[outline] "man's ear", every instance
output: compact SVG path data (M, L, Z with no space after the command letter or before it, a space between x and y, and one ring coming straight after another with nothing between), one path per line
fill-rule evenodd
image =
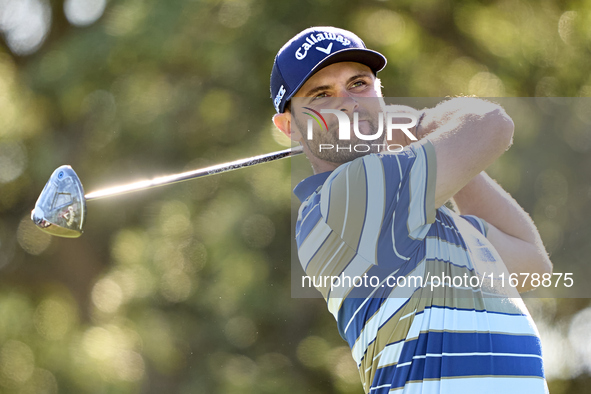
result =
M291 120L291 112L287 111L283 113L278 113L273 116L273 122L278 129L285 134L288 138L292 139Z

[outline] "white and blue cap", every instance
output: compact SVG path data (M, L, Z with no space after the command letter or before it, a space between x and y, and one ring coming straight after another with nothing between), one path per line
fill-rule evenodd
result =
M301 32L290 40L281 48L275 58L271 75L271 96L275 108L278 113L284 112L286 104L298 90L314 73L331 64L348 61L357 62L368 66L375 74L386 66L386 58L379 52L367 49L363 41L356 35L349 31L333 27L311 27Z

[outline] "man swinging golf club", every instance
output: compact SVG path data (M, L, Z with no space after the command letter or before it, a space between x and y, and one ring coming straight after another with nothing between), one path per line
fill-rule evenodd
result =
M536 228L528 214L483 171L511 146L514 124L502 108L487 101L467 97L446 100L434 108L418 111L405 107L388 108L383 103L380 83L376 75L387 63L383 55L367 49L359 37L348 31L331 27L314 27L300 32L282 47L275 58L271 76L271 97L277 112L272 121L282 132L301 145L316 174L302 181L294 191L302 203L295 231L301 265L325 299L329 310L335 317L340 334L350 345L366 393L547 393L538 331L518 293L537 287L535 280L510 286L507 279L513 273L538 277L551 272L551 264ZM459 214L443 205L452 198ZM401 122L392 119L396 116L407 119ZM351 122L342 121L344 113ZM380 137L369 143L370 136ZM388 117L388 111L399 113Z

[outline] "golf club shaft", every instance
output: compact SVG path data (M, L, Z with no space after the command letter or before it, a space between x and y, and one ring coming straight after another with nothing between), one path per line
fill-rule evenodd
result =
M303 148L299 146L290 149L238 160L209 167L171 175L155 178L151 180L140 181L129 184L104 189L89 193L84 196L86 201L105 198L118 195L157 187L215 174L231 171L237 169L297 155L303 153Z

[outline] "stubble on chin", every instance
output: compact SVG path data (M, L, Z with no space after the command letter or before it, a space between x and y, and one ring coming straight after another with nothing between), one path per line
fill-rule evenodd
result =
M384 147L379 148L381 144L386 144L386 134L384 131L378 140L363 140L357 137L351 124L350 134L351 140L339 140L339 136L338 121L332 116L328 123L328 131L322 130L314 129L313 139L308 139L307 130L307 126L299 115L292 117L295 126L298 130L307 149L315 158L328 162L338 164L342 164L367 155L374 153L384 152ZM379 121L378 114L374 111L367 108L359 110L359 131L366 135L370 135L375 134L378 129ZM365 125L363 121L368 121Z
M351 140L338 140L338 127L329 127L330 133L320 134L316 134L314 140L310 140L304 137L304 141L309 151L317 158L331 163L342 164L373 153L384 152L384 146L379 146L386 143L384 133L378 141L374 140L367 141L359 139L352 131ZM369 119L369 128L374 134L377 129L377 119L374 123Z

